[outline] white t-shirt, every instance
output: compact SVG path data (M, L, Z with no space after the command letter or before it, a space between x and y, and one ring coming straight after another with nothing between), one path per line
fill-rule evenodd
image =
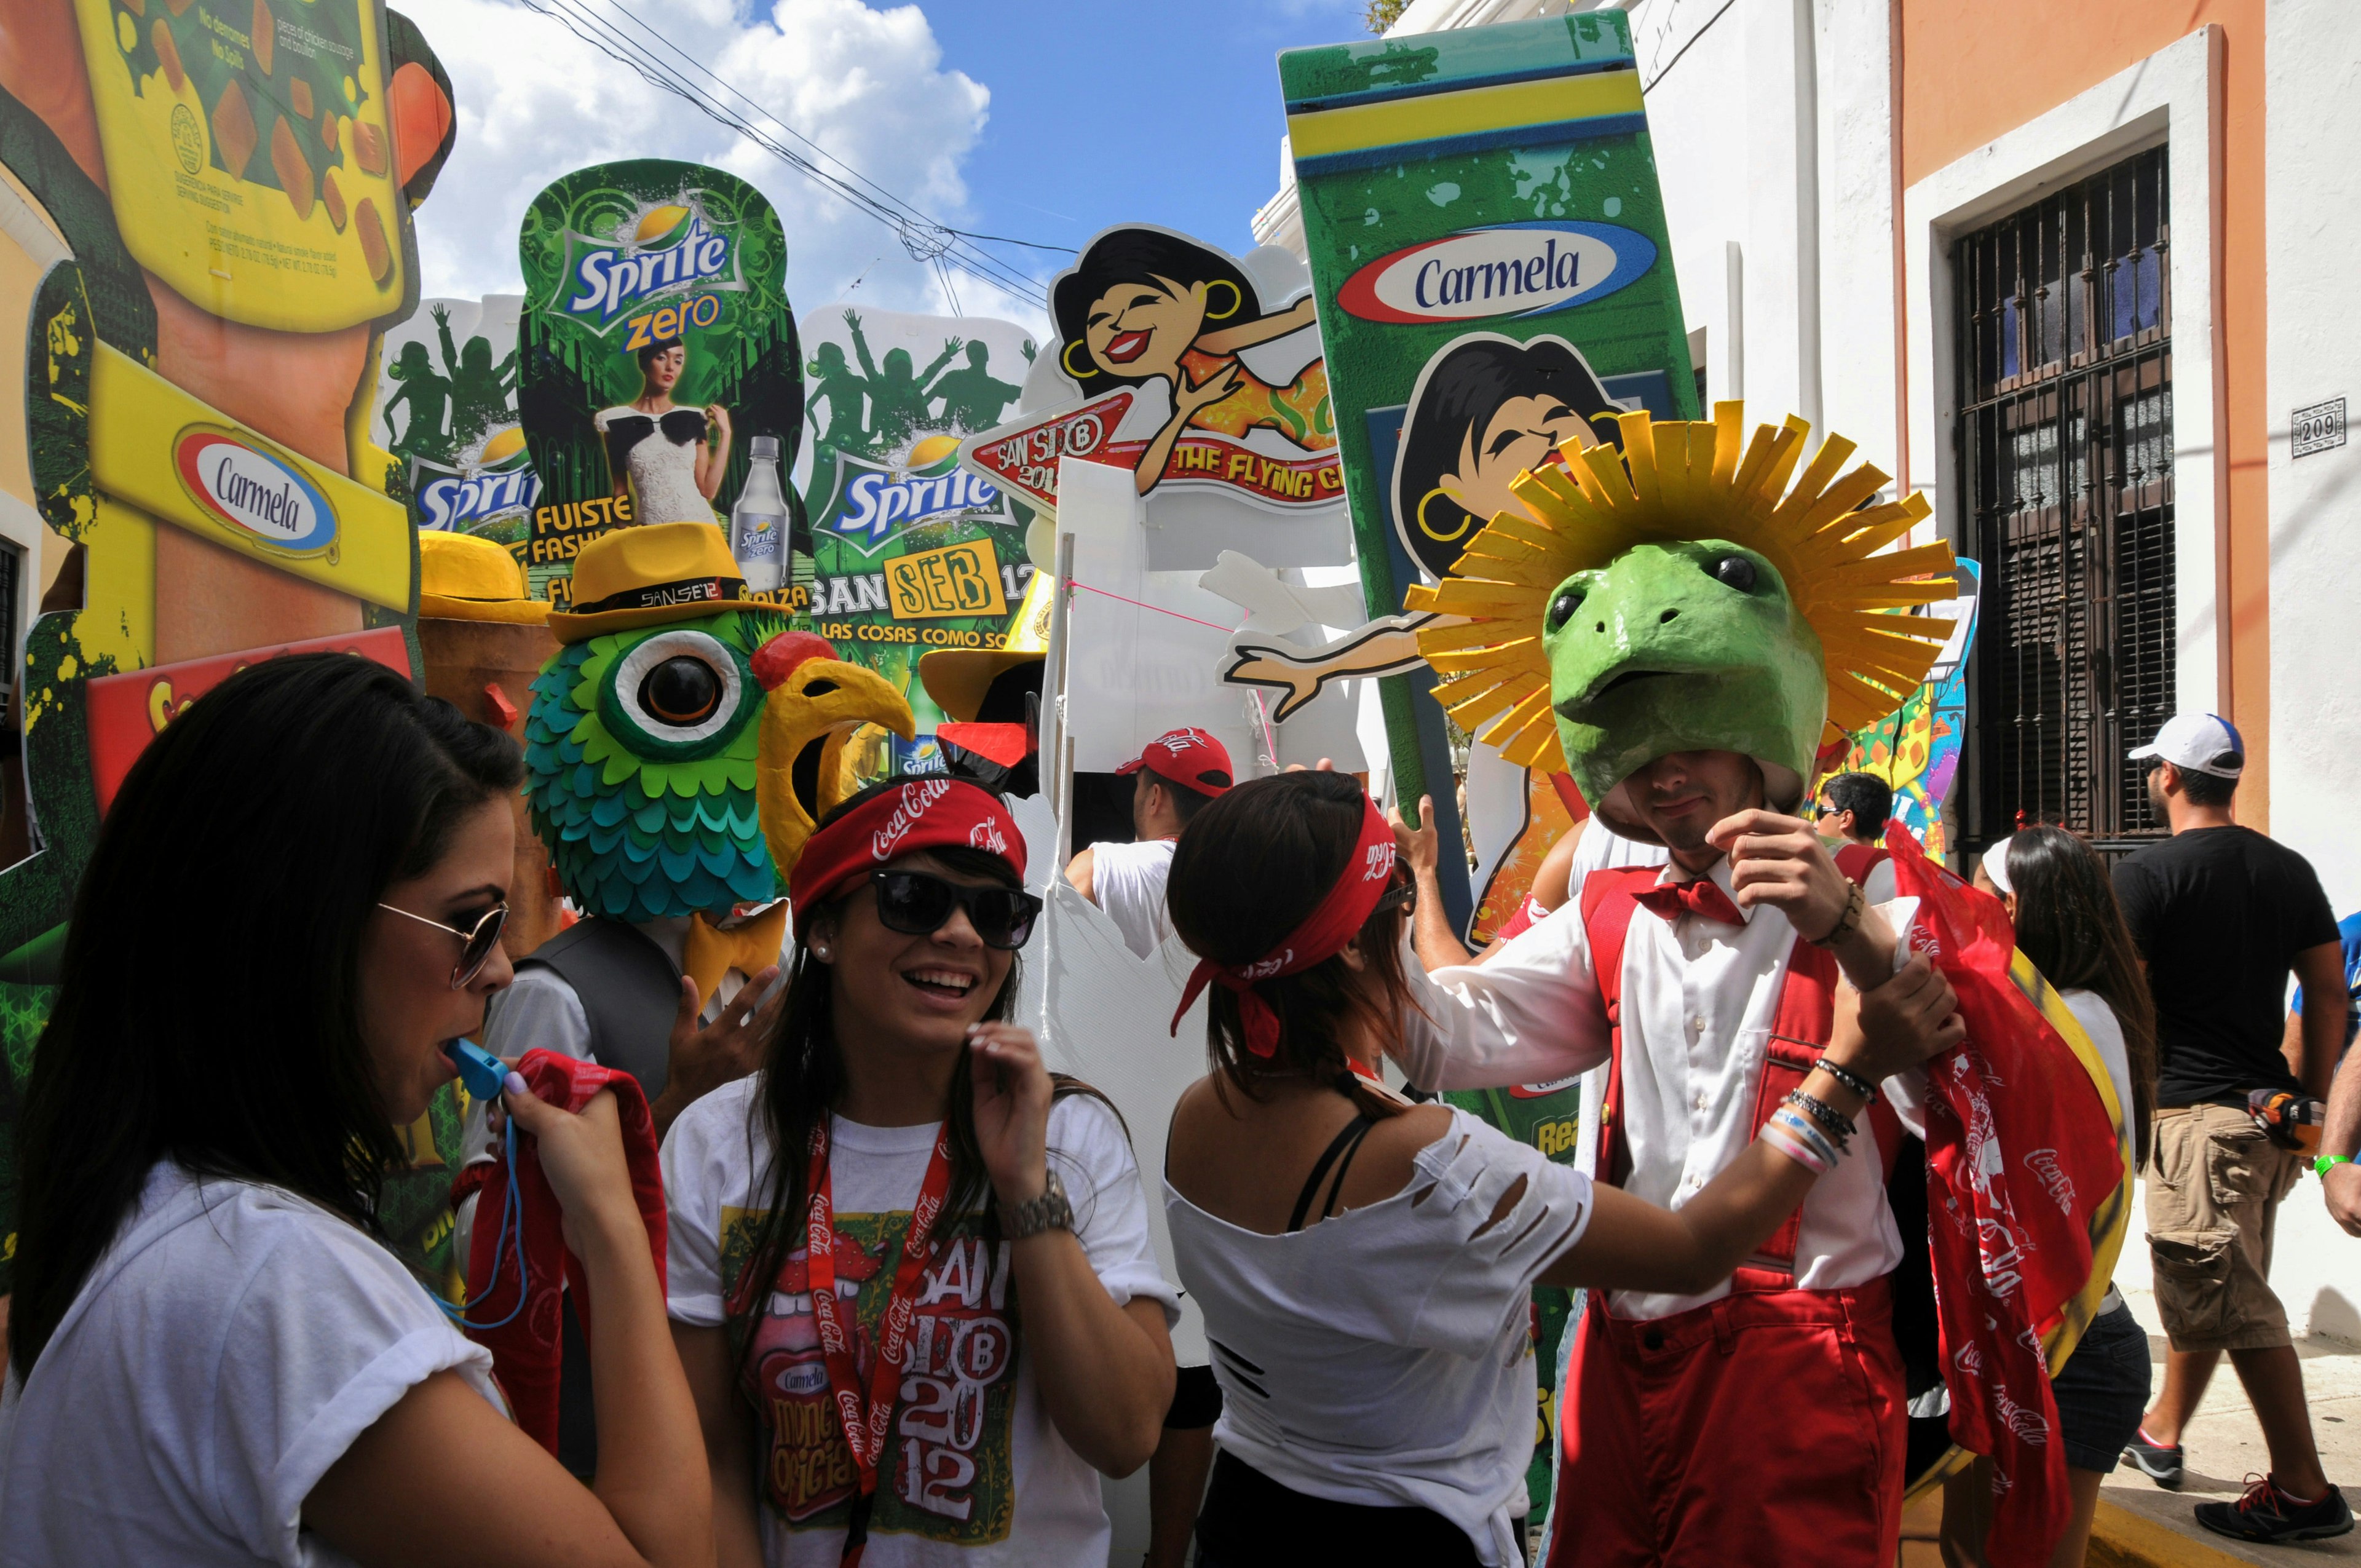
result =
M1043 1406L1031 1360L1023 1354L1021 1304L1013 1289L1007 1247L969 1237L949 1246L924 1276L906 1352L923 1367L906 1373L878 1481L864 1561L872 1568L919 1568L919 1564L1104 1566L1112 1537L1096 1472L1059 1436ZM831 1400L799 1247L791 1254L757 1332L763 1554L768 1568L836 1568L857 1476ZM709 1328L726 1322L724 1295L763 1214L771 1177L768 1133L759 1124L761 1075L723 1087L696 1102L676 1120L662 1149L668 1209L668 1311L676 1321ZM833 1120L830 1172L837 1235L838 1295L852 1310L864 1392L875 1332L937 1134L935 1126L875 1127ZM1076 1233L1093 1269L1116 1303L1152 1298L1174 1319L1178 1298L1159 1271L1148 1236L1145 1194L1121 1124L1101 1101L1072 1094L1052 1108L1048 1133L1049 1154L1074 1207Z
M505 1414L486 1352L458 1332L390 1252L327 1211L274 1187L193 1177L169 1160L151 1168L137 1208L78 1293L25 1383L12 1365L0 1406L0 1563L16 1568L52 1565L340 1565L351 1561L301 1529L301 1508L318 1480L364 1431L429 1375L452 1368Z
M1532 1455L1537 1383L1530 1333L1531 1288L1541 1271L1583 1235L1592 1211L1591 1180L1454 1107L1450 1130L1414 1157L1414 1175L1400 1194L1277 1236L1242 1229L1204 1212L1165 1183L1167 1219L1182 1282L1202 1308L1224 1400L1215 1442L1262 1474L1302 1494L1372 1507L1426 1507L1461 1527L1488 1565L1521 1562L1510 1521L1526 1511L1525 1474ZM1501 1223L1488 1224L1501 1197L1521 1177L1527 1190Z
M2109 1003L2094 991L2078 989L2059 991L2059 997L2082 1027L2106 1068L2123 1117L2118 1149L2127 1166L2133 1165L2136 1142L2136 1119L2127 1050L2119 1021Z
M1166 896L1170 866L1178 840L1160 839L1129 843L1102 842L1093 844L1093 902L1107 914L1120 930L1129 949L1139 958L1150 957L1171 932Z

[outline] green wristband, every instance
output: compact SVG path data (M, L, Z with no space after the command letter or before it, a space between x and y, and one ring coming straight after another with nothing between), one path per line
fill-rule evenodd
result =
M2317 1175L2323 1177L2336 1165L2354 1162L2354 1157L2342 1155L2323 1155L2316 1157L2314 1164L2314 1170Z

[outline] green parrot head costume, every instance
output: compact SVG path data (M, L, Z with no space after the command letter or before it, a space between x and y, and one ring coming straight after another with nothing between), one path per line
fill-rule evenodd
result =
M791 630L780 611L736 598L743 583L716 526L686 521L617 530L583 549L575 567L575 609L548 618L562 648L536 677L526 729L529 814L568 894L586 912L636 923L776 900L818 819L844 794L840 756L846 739L863 723L877 723L907 739L916 731L907 700L874 672L837 660L824 639Z
M1889 477L1866 464L1839 477L1853 444L1830 436L1803 466L1808 426L1795 418L1744 437L1742 403L1721 402L1712 422L1655 423L1645 412L1620 416L1624 446L1562 447L1565 466L1524 474L1510 487L1528 511L1499 513L1471 542L1453 577L1407 595L1409 608L1445 617L1420 633L1420 649L1441 676L1434 694L1459 724L1522 765L1566 769L1590 805L1619 834L1658 842L1619 788L1640 768L1673 751L1734 751L1757 762L1773 808L1796 810L1824 749L1894 711L1927 674L1949 624L1891 611L1951 598L1951 550L1940 543L1886 552L1931 513L1923 496L1866 507Z

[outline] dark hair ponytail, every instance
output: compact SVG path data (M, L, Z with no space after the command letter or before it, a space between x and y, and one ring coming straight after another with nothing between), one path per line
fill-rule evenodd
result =
M1195 815L1175 850L1167 898L1175 929L1197 956L1230 966L1264 959L1311 915L1345 872L1356 850L1365 808L1363 790L1352 774L1307 771L1258 779L1230 789ZM1279 1045L1268 1059L1247 1050L1237 998L1224 987L1208 987L1208 1056L1218 1093L1232 1086L1257 1099L1275 1077L1309 1075L1332 1081L1367 1113L1380 1117L1399 1113L1400 1104L1367 1091L1349 1068L1343 1042L1357 1027L1390 1035L1409 995L1399 955L1403 913L1381 901L1364 924L1356 940L1369 981L1358 980L1341 954L1295 974L1260 981L1255 988L1279 1020Z
M202 1175L279 1186L369 1229L383 1174L400 1154L363 1039L359 998L363 934L384 891L434 866L465 813L519 787L522 759L512 740L418 692L403 676L356 654L321 653L274 658L236 674L174 719L130 769L101 829L73 905L57 1001L37 1049L18 1128L22 1186L8 1343L16 1369L26 1376L136 1201L150 1168L167 1157Z
M2124 1036L2135 1102L2124 1112L2134 1119L2136 1159L2143 1168L2147 1158L2158 1073L2154 1003L2104 864L2086 842L2065 828L2046 825L2022 829L2009 839L2005 863L2016 903L2015 921L2018 947L2055 988L2091 990L2109 1003Z

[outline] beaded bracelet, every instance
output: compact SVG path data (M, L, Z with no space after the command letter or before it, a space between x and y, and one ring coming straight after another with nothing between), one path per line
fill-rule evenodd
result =
M1877 1086L1861 1075L1835 1062L1824 1053L1813 1064L1816 1068L1828 1073L1839 1082L1873 1104L1880 1097Z
M1820 938L1808 938L1812 945L1826 949L1833 947L1858 927L1866 910L1866 897L1859 884L1853 883L1849 888L1847 902L1835 926Z
M1774 1118L1761 1129L1759 1136L1776 1150L1817 1175L1826 1176L1832 1168L1831 1163L1806 1145Z
M1824 1162L1823 1169L1831 1168L1842 1158L1844 1151L1836 1146L1802 1113L1784 1106L1764 1125L1795 1135Z
M1843 1150L1856 1124L1826 1102L1798 1088L1784 1097L1783 1103L1795 1106L1805 1112Z

